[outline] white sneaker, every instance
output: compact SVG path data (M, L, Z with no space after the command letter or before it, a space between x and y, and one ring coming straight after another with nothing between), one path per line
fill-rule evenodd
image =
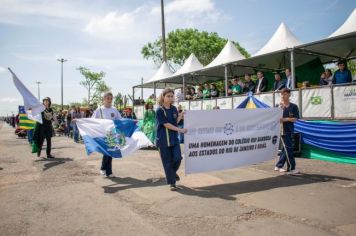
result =
M109 178L116 178L116 176L112 174L106 176Z
M286 172L288 171L282 168L279 168L279 172L282 173Z
M295 175L297 175L301 173L297 170L292 170L291 169L290 174Z
M274 167L274 171L279 171L280 168L278 167Z
M102 175L106 175L106 171L104 170L100 170L100 174Z

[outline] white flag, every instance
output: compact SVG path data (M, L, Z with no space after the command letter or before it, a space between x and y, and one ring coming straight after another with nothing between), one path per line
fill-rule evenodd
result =
M45 110L45 106L32 94L18 78L13 71L9 68L8 69L12 75L14 84L23 98L25 110L27 114L29 119L36 121L42 124L42 119L41 112Z

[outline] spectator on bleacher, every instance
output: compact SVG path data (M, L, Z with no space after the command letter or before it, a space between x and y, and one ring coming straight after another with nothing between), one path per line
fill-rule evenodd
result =
M189 87L187 91L186 98L186 100L192 100L194 98L195 94L195 88L193 87Z
M257 73L258 81L256 86L255 93L258 94L262 92L266 92L267 90L267 80L268 79L264 78L264 75L262 71L258 71Z
M255 84L252 80L250 75L249 74L245 74L245 87L244 92L254 92L255 90L256 85Z
M326 80L328 83L328 85L332 85L333 75L332 71L330 69L326 69L325 72Z
M212 98L220 97L219 96L219 91L214 83L210 84L210 93Z
M242 89L240 85L239 84L239 79L236 75L232 81L231 91L232 95L237 95L242 93Z
M329 84L326 78L326 73L324 72L322 72L320 76L320 81L319 85L321 86L325 86Z
M310 82L308 81L303 81L302 85L302 89L303 89L311 87Z
M275 92L279 91L286 87L286 83L287 81L286 79L282 79L281 75L278 71L276 74L275 72L274 78L275 76L275 80L273 88Z
M180 88L175 90L176 96L176 100L174 101L179 102L180 102L184 100L183 92L183 88Z
M230 80L228 80L228 89L227 94L228 92L227 96L232 96L232 81ZM224 90L225 92L225 87Z
M203 99L209 99L211 97L209 85L206 83L205 85L204 83L203 95Z
M203 87L202 85L198 85L198 86L195 96L193 98L194 100L198 100L203 98Z
M352 81L352 75L350 71L350 70L347 69L346 62L342 60L338 62L338 68L340 68L336 71L335 71L332 82L334 84L338 84L351 83Z
M292 81L291 70L288 68L285 69L286 81L286 88L291 89L292 89Z

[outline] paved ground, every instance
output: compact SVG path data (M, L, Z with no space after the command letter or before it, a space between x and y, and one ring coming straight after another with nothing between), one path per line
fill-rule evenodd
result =
M314 160L302 159L297 160L298 167L304 174L298 177L280 175L272 170L275 160L261 164L232 170L185 176L182 167L180 171L182 189L178 192L171 192L165 183L161 164L157 151L142 150L129 157L114 161L114 172L120 177L112 180L98 176L100 161L100 155L86 156L83 144L76 144L64 137L54 137L53 153L57 158L53 160L40 159L31 154L27 141L16 138L11 127L0 123L0 202L0 235L153 235L311 235L315 236L342 235L356 235L356 166L322 162Z

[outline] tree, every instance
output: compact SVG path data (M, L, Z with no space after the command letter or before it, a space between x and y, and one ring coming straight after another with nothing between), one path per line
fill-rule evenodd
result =
M101 104L103 97L103 96L105 93L110 91L112 89L103 81L99 81L95 88L95 91L92 98L92 102L88 104Z
M114 104L116 108L121 109L121 107L123 103L123 98L121 93L119 91L116 96L114 98Z
M101 71L102 72L93 72L88 69L89 68L82 67L78 67L80 68L77 68L84 77L85 79L79 83L87 89L88 95L86 101L87 99L88 104L92 104L94 99L96 99L97 91L97 90L101 90L106 87L108 88L103 80L105 73Z
M184 61L188 58L191 53L194 53L203 65L209 64L220 52L227 42L227 39L222 38L216 33L211 33L204 31L201 32L196 29L178 29L169 33L166 40L167 54L167 58L170 66L175 67L175 65L183 65ZM160 38L153 42L150 42L143 46L141 53L145 59L151 59L158 67L163 62L162 51L162 40ZM236 42L233 42L242 55L246 57L250 57L249 53Z

